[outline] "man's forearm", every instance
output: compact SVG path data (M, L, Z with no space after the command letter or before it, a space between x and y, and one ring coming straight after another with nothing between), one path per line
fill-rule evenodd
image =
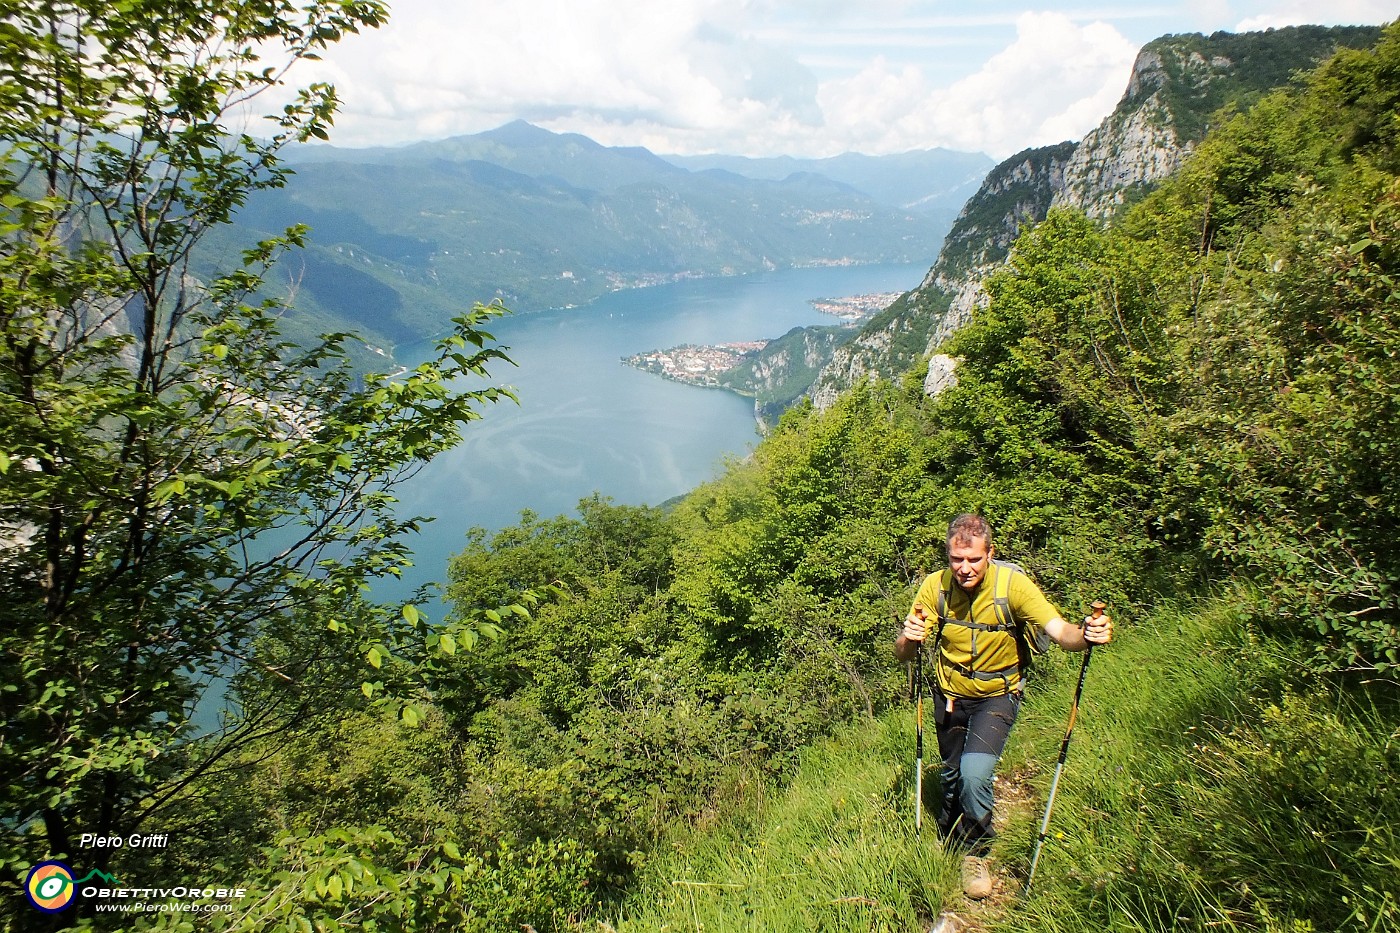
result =
M1070 624L1061 618L1051 619L1043 628L1047 636L1064 650L1076 652L1085 650L1089 643L1085 638L1082 628Z

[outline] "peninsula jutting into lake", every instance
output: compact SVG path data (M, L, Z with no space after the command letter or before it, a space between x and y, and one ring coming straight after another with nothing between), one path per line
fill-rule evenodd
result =
M723 383L718 377L757 355L772 342L767 340L703 344L686 344L665 349L650 350L624 357L623 362L627 365L683 384L717 388L734 388ZM819 312L840 318L843 326L851 327L870 319L899 298L900 292L877 292L842 297L809 299L807 303Z
M817 311L835 316L850 324L860 323L871 318L888 307L901 296L899 292L865 294L835 298L811 299L809 302Z
M648 351L623 358L627 365L682 383L708 387L722 387L717 376L732 369L767 346L768 340L702 345L689 344L663 350Z

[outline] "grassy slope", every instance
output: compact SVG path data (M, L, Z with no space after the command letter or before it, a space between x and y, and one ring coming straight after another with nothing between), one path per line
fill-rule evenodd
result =
M1124 620L1116 644L1095 654L1032 897L1019 899L1061 738L1080 658L1064 656L1045 665L1003 761L999 786L1006 823L997 850L1002 876L999 894L986 904L969 906L956 892L956 865L925 837L923 844L913 835L910 785L913 715L907 709L858 726L809 752L794 782L779 793L749 788L730 816L689 832L653 865L615 924L616 931L914 931L942 910L954 910L966 930L1069 931L1245 930L1275 932L1400 929L1400 803L1392 789L1400 777L1400 732L1392 685L1380 685L1379 697L1315 686L1303 694L1288 685L1289 660L1254 635L1244 599L1159 611L1146 620Z
M808 749L794 782L779 792L750 787L741 806L726 818L674 840L672 850L649 867L623 919L615 922L619 933L659 930L760 931L868 930L893 931L915 929L957 888L956 867L932 845L920 845L911 828L912 717L906 714L874 719Z

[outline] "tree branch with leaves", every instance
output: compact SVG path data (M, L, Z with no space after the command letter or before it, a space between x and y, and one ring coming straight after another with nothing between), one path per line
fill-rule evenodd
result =
M304 244L307 230L296 226L230 260L220 275L197 277L191 259L209 231L227 223L252 192L285 184L279 153L290 144L326 137L338 101L329 85L310 85L271 115L265 139L237 129L259 97L282 86L289 68L347 35L383 23L386 7L375 0L314 0L306 5L222 0L31 2L0 2L0 564L0 708L0 803L7 814L0 863L6 880L35 859L72 853L75 833L125 833L171 815L183 788L242 744L286 729L353 694L369 678L369 652L420 652L430 633L416 614L374 604L366 595L371 580L399 574L411 560L406 540L419 521L396 515L394 489L434 456L454 445L482 406L511 396L501 388L459 390L457 381L508 359L482 326L503 309L480 306L456 319L429 359L394 377L357 373L346 354L352 335L329 334L313 346L295 346L278 335L286 299L269 298L264 277L281 255ZM196 729L195 706L227 696L220 723ZM372 697L392 701L392 683Z

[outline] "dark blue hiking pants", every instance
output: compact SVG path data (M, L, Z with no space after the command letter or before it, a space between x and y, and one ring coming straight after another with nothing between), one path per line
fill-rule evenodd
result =
M952 698L951 710L946 696L935 690L934 695L936 732L942 765L942 798L938 823L940 834L953 845L975 855L986 855L995 834L993 823L993 775L1022 700L1018 693L979 699Z

